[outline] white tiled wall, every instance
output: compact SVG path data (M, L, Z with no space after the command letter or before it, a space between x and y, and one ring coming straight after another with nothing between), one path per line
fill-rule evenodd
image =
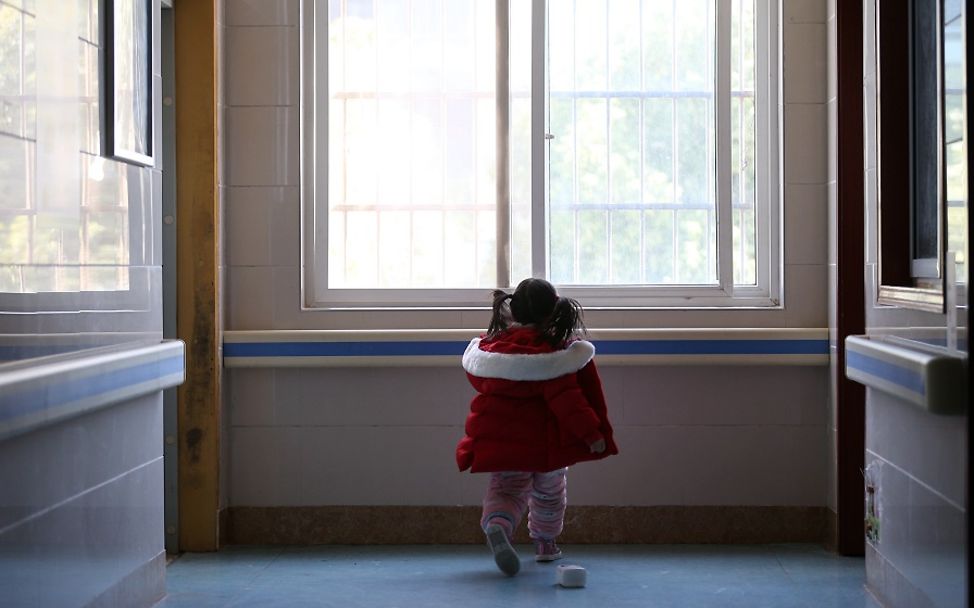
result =
M230 505L399 504L478 504L483 480L456 474L453 455L472 393L460 369L275 370L234 369L229 372ZM603 370L611 410L623 454L602 463L578 465L571 476L573 504L824 505L826 484L827 371L823 368L696 367L692 368L620 368ZM313 311L301 310L298 98L299 0L226 0L227 153L227 329L469 328L472 334L485 328L489 317L485 311L416 312L393 314L371 311ZM826 0L783 2L784 124L784 309L724 311L590 311L585 318L592 327L825 327L828 322L826 298L828 285Z
M230 505L259 506L342 504L480 504L484 478L456 472L454 452L473 393L461 369L237 369L229 370L231 432ZM657 368L602 368L601 373L621 454L604 461L579 465L571 473L571 504L625 505L693 504L716 505L822 505L824 500L826 368L805 367L661 367Z

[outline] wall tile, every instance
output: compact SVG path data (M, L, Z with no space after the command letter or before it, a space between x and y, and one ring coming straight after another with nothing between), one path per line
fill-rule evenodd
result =
M300 265L301 249L301 207L300 192L297 187L285 187L274 193L272 197L267 201L271 204L268 222L270 242L270 263L275 266L279 266L296 268Z
M276 383L275 379L279 369L242 368L240 369L228 369L226 379L227 409L230 426L269 426L278 423L277 411L282 403L275 398Z
M911 479L910 488L909 525L910 539L913 549L911 562L899 565L913 584L932 601L934 606L962 606L966 598L966 545L964 541L966 532L966 518L964 510L946 502L938 495L932 492L921 482Z
M836 181L832 181L827 184L828 216L828 263L835 264L838 262L837 248L838 236L838 185Z
M824 104L792 104L785 105L784 115L785 135L784 139L785 169L784 184L819 184L827 182L827 150L828 128L826 108Z
M837 342L837 337L836 333L838 325L838 312L837 308L838 304L838 288L837 279L838 269L836 264L828 264L828 280L829 284L828 291L828 326L830 329L830 345L835 349Z
M276 371L277 382L271 406L275 411L276 423L282 425L339 427L380 425L385 427L405 429L417 426L462 426L469 411L470 401L475 394L458 362L456 368L391 368L381 370L382 382L376 382L376 370L372 368L282 369Z
M838 159L839 155L838 146L838 101L829 101L826 105L828 127L827 148L827 180L830 182L835 182L839 179L838 172Z
M826 246L829 241L828 226L828 189L823 183L814 185L785 185L784 221L785 245L785 264L825 264L829 260Z
M825 472L823 464L826 456L821 427L701 427L692 429L676 429L684 438L682 445L698 446L693 450L682 450L679 463L685 480L685 504L736 505L824 505Z
M226 254L228 264L232 266L270 266L270 232L269 223L272 216L273 203L265 199L266 195L274 196L269 191L278 190L274 188L249 187L245 188L236 187L230 189L229 213L227 213Z
M828 57L826 27L823 23L809 23L791 24L787 23L783 26L784 62L785 75L795 75L791 78L786 77L784 83L784 103L824 103L827 99L827 63Z
M866 448L883 458L958 505L964 504L966 488L965 483L966 423L963 417L935 416L897 398L882 392L870 389L867 402L866 419ZM908 429L908 437L904 437L904 431Z
M827 327L828 270L826 264L816 265L792 265L786 264L785 303L789 318L788 327Z
M828 12L828 5L826 0L790 0L781 3L784 23L825 23Z
M227 165L229 184L233 186L259 186L298 185L299 152L298 114L296 108L274 107L232 107L227 109Z
M298 42L299 29L292 27L232 27L227 29L227 103L232 106L277 106L296 105L298 101Z
M625 410L625 424L638 426L795 425L811 422L824 425L825 389L825 370L813 367L789 367L773 368L754 366L714 367L710 368L665 366L644 368L624 368L615 373L622 376L622 405ZM708 380L704 384L698 380L704 369ZM755 391L748 388L759 384L762 389Z
M688 452L681 443L688 437L677 428L643 427L626 426L616 429L616 441L621 453L601 461L580 464L570 468L568 476L568 507L575 505L615 505L620 506L675 505L686 504L686 485L699 481L692 478L696 471L688 470L684 462Z
M838 76L837 53L837 22L833 14L827 21L826 26L826 52L827 56L826 71L826 100L830 101L837 98L837 80Z
M299 14L299 0L225 0L226 22L228 26L276 26L280 25L297 26Z
M837 431L835 428L828 428L826 432L828 438L826 447L829 466L826 467L826 506L832 511L838 513L837 498L837 478L836 473L837 451L837 442L838 444Z
M0 572L0 588L5 606L52 606L95 605L101 595L136 570L143 567L155 569L149 597L126 598L125 605L150 605L164 595L164 560L153 562L163 551L163 462L159 459L63 503L55 505L35 518L0 534L0 552L22 558L10 560Z
M230 505L260 506L301 505L301 476L304 469L301 456L305 434L303 429L290 427L233 427L229 435L231 460L230 465Z
M237 330L253 329L258 330L273 327L274 311L273 270L267 267L230 267L227 272L227 289L230 294L226 325L226 329Z
M162 395L157 393L48 427L0 443L0 486L7 489L0 497L0 529L16 524L55 505L69 500L91 488L143 466L162 456Z
M435 427L417 426L404 433L402 429L377 427L309 427L301 429L296 439L301 451L300 475L290 477L302 480L300 502L276 504L337 505L421 505L456 504L460 499L459 480L454 453L460 427Z

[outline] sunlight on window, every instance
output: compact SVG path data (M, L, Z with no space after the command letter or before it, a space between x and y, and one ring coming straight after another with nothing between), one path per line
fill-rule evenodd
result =
M351 0L329 4L329 244L328 287L333 288L375 287L390 288L493 287L496 274L495 216L496 176L494 78L494 0Z
M547 32L547 176L546 225L533 231L531 135L531 2L510 3L510 265L512 278L532 274L533 235L547 234L547 276L558 285L716 285L717 279L715 56L716 20L714 0L549 0ZM328 289L415 288L490 288L497 283L496 197L495 2L491 0L331 0L328 5ZM731 0L731 205L734 283L757 284L756 205L755 0Z

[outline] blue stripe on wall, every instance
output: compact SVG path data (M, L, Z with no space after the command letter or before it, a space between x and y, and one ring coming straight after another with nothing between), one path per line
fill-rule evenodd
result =
M829 340L717 339L704 339L702 340L615 340L595 341L597 354L610 355L772 355L776 354L787 355L829 355Z
M846 357L847 366L905 388L921 395L925 395L925 381L919 372L898 366L894 364L851 350L846 350Z
M224 357L332 357L365 356L461 356L468 343L456 341L384 341L364 342L229 342L224 344ZM829 355L829 340L731 340L709 339L702 340L594 340L597 354L609 355Z
M358 342L276 342L224 343L224 357L334 357L357 356L413 356L462 355L469 342L445 341L362 341Z
M60 382L54 381L45 385L11 393L0 394L0 420L8 420L39 411L54 406L96 396L182 372L184 368L184 356L177 356L111 371L106 373L96 373L90 376Z

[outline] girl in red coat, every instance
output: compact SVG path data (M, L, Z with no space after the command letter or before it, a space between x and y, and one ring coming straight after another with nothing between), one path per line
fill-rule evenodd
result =
M581 461L596 460L617 453L600 381L593 358L595 346L577 336L584 329L578 302L558 296L553 286L545 280L531 278L521 282L512 294L494 291L493 315L486 335L472 340L463 357L463 366L476 392L465 426L466 435L459 443L455 453L460 471L491 472L481 523L500 571L512 576L520 570L520 561L510 541L526 510L530 536L534 542L537 561L554 561L562 556L554 540L562 530L566 501L566 467Z

